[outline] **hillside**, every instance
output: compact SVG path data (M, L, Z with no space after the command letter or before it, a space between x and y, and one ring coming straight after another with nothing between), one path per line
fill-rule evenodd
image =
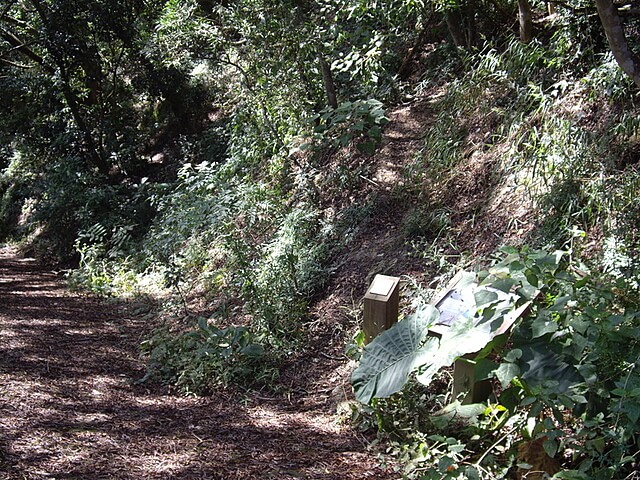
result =
M639 413L635 400L640 390L638 330L640 225L638 146L638 23L634 6L609 1L538 4L487 0L450 4L416 1L367 2L352 0L114 2L31 0L0 3L0 237L6 244L3 269L7 310L2 318L9 342L2 350L3 388L10 396L8 434L13 439L3 446L8 478L25 468L32 475L79 475L92 451L76 444L84 433L105 448L104 475L126 478L138 457L145 475L190 478L256 478L259 474L308 478L358 478L357 461L374 478L442 479L539 478L635 478ZM363 293L378 273L401 276L400 322L365 348L361 329ZM441 315L429 302L458 273L464 280L465 309L445 336L427 336ZM471 406L452 396L452 365L456 360L490 385L490 396ZM113 401L95 406L73 372L96 383L111 354L109 395L126 405L122 414L112 414ZM32 388L38 416L55 403L67 405L51 423L37 426L23 399ZM51 379L33 378L53 350L63 372L59 392ZM162 438L175 440L172 460L164 468L151 447ZM162 419L174 416L210 427L217 433L209 437ZM89 417L114 420L77 431L71 418L84 409ZM37 457L43 447L35 434L41 427L56 437L49 457ZM226 454L232 450L249 457L256 444L268 469ZM108 461L127 438L132 444L121 463ZM84 335L100 310L95 321L96 353ZM515 311L518 318L506 333L499 326ZM153 425L146 424L140 403L149 404ZM203 405L220 413L212 420L197 409ZM299 426L310 442L295 446ZM49 271L65 277L70 294ZM69 334L48 328L57 322ZM38 261L21 262L15 252Z

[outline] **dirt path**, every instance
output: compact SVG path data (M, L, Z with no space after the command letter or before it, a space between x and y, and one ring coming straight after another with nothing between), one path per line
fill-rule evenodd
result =
M303 398L185 398L133 384L145 371L137 352L141 333L146 327L144 318L132 316L126 304L112 304L90 297L69 293L56 275L41 269L32 260L20 259L8 248L0 251L0 478L11 479L161 479L178 478L211 479L389 479L399 477L388 467L381 466L356 433L339 424L328 408L318 408Z

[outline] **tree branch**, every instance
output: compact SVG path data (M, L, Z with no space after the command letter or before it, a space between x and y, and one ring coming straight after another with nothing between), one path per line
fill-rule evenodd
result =
M13 33L3 28L0 28L0 37L6 40L12 47L12 49L22 54L39 65L51 74L55 73L55 70L45 62L44 58L28 47L29 44L22 41Z
M266 106L249 82L249 75L241 66L227 58L228 59L222 59L221 57L220 61L229 65L237 69L241 74L244 80L245 85L249 91L256 96L261 108L264 120L275 139L279 148L283 146L284 142L278 133L269 116L268 111Z
M5 65L18 68L27 70L33 68L33 66L20 64L4 58L0 55L0 63L1 63Z
M17 0L15 0L13 1L8 3L3 12L1 13L0 14L0 19L5 18L5 17L11 8L16 2L17 4Z

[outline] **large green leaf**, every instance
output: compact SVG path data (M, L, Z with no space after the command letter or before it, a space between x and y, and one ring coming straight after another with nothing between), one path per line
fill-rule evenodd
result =
M549 382L553 382L553 390L557 393L564 393L572 387L583 382L583 378L572 363L571 359L565 357L557 353L550 349L549 342L543 339L536 339L520 347L522 355L518 362L522 372L521 377L526 382L529 387L542 387Z
M433 376L442 368L451 365L458 358L466 354L480 351L496 335L488 322L477 324L475 318L459 317L443 335L440 342L438 351L432 362L425 364L421 372L417 377L418 381L425 385L429 384Z
M373 397L385 398L399 391L404 386L412 372L418 367L426 363L432 363L438 349L439 341L435 338L427 338L429 327L436 323L439 316L438 310L429 304L418 311L377 336L370 344L365 347L361 363L353 373L351 379L357 401L364 403L369 403Z

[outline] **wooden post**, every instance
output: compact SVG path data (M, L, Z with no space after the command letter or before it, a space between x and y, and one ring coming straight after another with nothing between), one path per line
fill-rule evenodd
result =
M480 403L488 399L493 390L490 380L486 379L480 381L476 381L475 374L475 363L468 361L472 359L474 355L470 354L457 359L454 363L454 371L452 393L452 399L457 399L458 395L467 392L461 401L462 404Z
M440 338L451 326L455 322L475 305L474 292L478 287L474 279L472 282L473 275L467 277L459 272L445 288L435 296L433 302L440 313L440 322L430 328L429 334ZM476 380L475 373L474 353L470 353L454 361L454 368L452 394L455 400L460 394L467 393L460 402L464 404L477 403L487 400L492 392L492 385L490 379ZM497 335L505 333L511 328L515 321L525 313L531 302L527 302L504 317L502 325L493 333Z
M364 305L363 328L366 343L368 343L381 332L396 323L398 318L399 300L399 277L394 277L383 275L376 275L368 290L364 297Z

